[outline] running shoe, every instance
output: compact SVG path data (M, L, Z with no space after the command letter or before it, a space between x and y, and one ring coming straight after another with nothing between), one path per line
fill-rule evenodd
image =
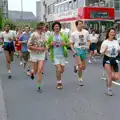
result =
M31 73L31 79L34 80L34 75L35 74Z
M12 75L10 73L8 76L8 79L11 79L12 77Z
M90 59L88 62L90 65L92 63Z
M77 69L75 65L74 68L74 73L77 73Z
M59 90L63 88L62 83L60 83L57 85L57 89L59 89Z
M108 91L108 95L111 96L113 96L112 90L110 88Z
M84 86L83 81L79 81L79 86Z
M38 87L37 90L39 93L42 93L42 91L40 87Z
M29 70L27 72L28 77L29 76L31 76L31 74Z
M24 63L20 62L20 66L24 65L22 64Z

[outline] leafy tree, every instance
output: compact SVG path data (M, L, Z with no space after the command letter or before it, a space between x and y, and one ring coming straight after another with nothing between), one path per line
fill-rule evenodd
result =
M14 22L10 19L4 19L3 22L3 26L5 26L5 24L10 24L10 29L13 30L15 29L16 23Z

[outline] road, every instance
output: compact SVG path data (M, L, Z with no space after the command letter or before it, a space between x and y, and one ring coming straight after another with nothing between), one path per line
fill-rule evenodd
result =
M104 94L107 89L106 89L105 85L105 81L101 80L100 77L101 77L102 65L101 66L102 61L100 60L93 64L88 64L86 70L84 74L84 84L86 84L82 87L79 87L78 84L77 77L73 72L73 66L74 62L73 61L72 54L70 54L68 59L69 63L69 64L66 65L65 72L63 75L63 90L60 90L60 91L56 89L56 84L55 69L53 65L49 60L45 64L44 73L45 73L43 77L42 86L43 94L36 92L36 80L32 81L24 72L22 67L19 64L19 60L17 57L16 59L12 66L12 71L14 74L12 79L11 80L7 78L7 74L5 62L3 55L0 55L0 77L2 78L2 82L4 90L4 94L7 112L8 116L8 120L119 120L120 118L120 86L118 85L113 85L114 96L111 97Z

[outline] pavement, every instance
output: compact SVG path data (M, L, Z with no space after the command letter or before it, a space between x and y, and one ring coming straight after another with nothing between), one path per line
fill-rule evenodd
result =
M42 83L42 88L43 92L42 94L37 92L36 89L36 80L32 80L25 74L23 69L19 64L19 59L15 57L15 62L13 62L12 67L13 78L8 80L7 75L7 71L4 58L3 55L0 55L0 76L2 80L2 84L4 89L4 98L6 106L7 114L7 120L62 120L115 120L119 120L120 118L120 85L114 84L113 83L113 88L114 96L111 97L104 94L107 90L105 86L105 81L100 79L101 78L101 74L103 70L102 65L102 60L98 59L96 63L92 64L87 64L87 68L83 75L84 81L84 86L82 87L78 86L78 83L77 76L74 74L73 69L74 62L73 59L71 52L68 59L69 64L66 65L65 72L63 75L63 90L57 90L56 87L56 83L55 68L51 62L47 61L45 64L44 73ZM0 104L0 109L1 107L1 102Z

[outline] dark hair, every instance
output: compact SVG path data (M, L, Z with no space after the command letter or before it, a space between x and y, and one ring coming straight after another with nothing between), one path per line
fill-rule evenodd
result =
M92 28L91 33L94 32L96 33L96 31L97 30L93 29Z
M106 38L104 39L108 39L109 38L109 34L111 30L115 30L114 31L116 30L113 28L111 28L107 30L106 34ZM116 40L116 37L112 38Z
M47 25L44 26L48 29L50 27Z
M83 21L81 20L77 20L75 23L76 27L80 21L83 25Z
M45 23L43 22L39 22L38 24L37 22L36 29L39 29L43 27L44 25L45 27Z
M30 26L29 25L25 25L25 29L27 26L30 30Z
M57 21L55 21L52 25L52 29L54 32L54 27L56 24L59 25L60 30L61 28L61 23Z

